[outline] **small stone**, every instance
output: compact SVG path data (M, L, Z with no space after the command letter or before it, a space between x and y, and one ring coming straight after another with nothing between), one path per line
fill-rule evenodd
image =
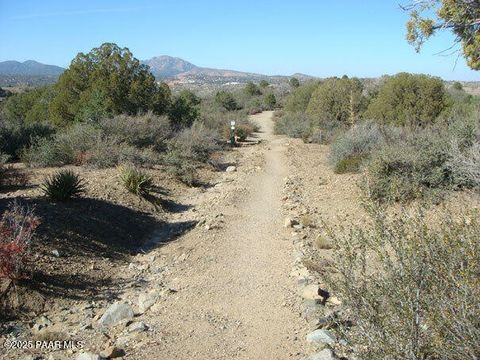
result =
M335 343L336 341L336 337L328 330L322 329L318 329L308 334L306 338L307 342L313 343L324 344L328 344L330 345Z
M90 324L86 324L80 327L80 331L82 331L92 329L92 325Z
M186 260L187 256L184 252L183 254L180 255L177 260L178 262L182 262Z
M308 357L308 360L332 360L336 359L336 357L332 351L333 350L327 349L323 349L323 350L317 353L313 354Z
M157 301L159 297L159 293L155 290L152 290L147 293L143 293L139 295L138 300L138 304L140 313L144 313L145 312L153 306Z
M109 346L103 351L102 351L100 355L105 358L110 359L117 358L121 357L125 355L125 351L122 349L115 346Z
M311 300L320 300L322 299L320 295L319 294L320 287L317 285L307 285L302 291L302 296L304 299Z
M135 322L128 326L128 331L131 332L142 332L148 330L148 326L143 322Z
M52 249L52 253L55 257L59 257L61 256L60 252L56 249L54 249L53 251Z
M341 300L340 300L336 297L334 296L332 296L328 298L327 303L335 306L338 306L342 304Z
M284 225L285 228L291 228L298 224L299 223L295 220L291 218L287 217L285 220Z
M47 317L43 316L40 317L40 318L36 320L34 325L33 325L32 329L34 332L38 332L43 329L47 327L52 325L52 323Z
M237 170L236 166L229 166L226 168L226 172L235 172Z
M99 321L100 325L107 326L113 325L123 320L133 319L134 313L130 305L126 303L117 302L110 306L105 312Z
M89 352L83 352L79 354L78 354L76 358L76 360L102 360L102 358L100 355Z

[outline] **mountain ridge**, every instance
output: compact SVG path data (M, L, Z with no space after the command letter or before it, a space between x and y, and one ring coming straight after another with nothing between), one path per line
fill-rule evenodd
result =
M174 82L239 82L252 81L264 79L279 80L292 77L297 75L274 75L274 76L235 70L200 67L181 58L167 55L162 55L153 57L149 59L140 61L142 64L147 65L154 76L159 80L168 80ZM52 77L52 82L66 70L64 68L54 65L43 64L33 60L29 60L22 62L11 60L0 62L0 76L33 76L38 77L43 76ZM299 74L301 79L314 78L309 75Z
M0 75L19 75L42 76L57 76L64 72L64 68L54 65L50 65L41 63L33 60L29 60L22 62L17 61L13 60L6 61L0 62Z

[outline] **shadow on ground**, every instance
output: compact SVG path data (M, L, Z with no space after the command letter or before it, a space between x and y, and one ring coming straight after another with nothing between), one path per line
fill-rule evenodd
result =
M34 209L35 215L41 219L41 223L37 230L37 235L32 247L34 256L30 259L30 276L17 284L14 296L0 296L0 308L3 308L3 316L12 317L14 312L16 316L27 317L27 313L40 312L49 307L61 304L68 307L71 300L97 300L115 296L113 289L117 291L127 285L125 281L119 280L116 271L130 262L130 256L149 251L156 247L165 245L196 224L192 221L169 223L143 212L101 200L86 198L75 199L68 202L53 203L43 198L23 199L16 199L21 204ZM177 212L184 211L189 207L170 201L166 206ZM14 199L0 199L0 215L5 210ZM7 311L11 306L11 301L18 301L15 311Z

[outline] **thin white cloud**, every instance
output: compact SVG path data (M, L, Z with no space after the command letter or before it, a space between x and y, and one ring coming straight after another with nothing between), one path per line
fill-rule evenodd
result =
M141 7L119 8L92 9L69 11L52 12L42 13L37 13L21 15L13 16L10 18L13 20L21 20L39 18L57 17L66 16L87 15L91 14L125 13L138 11L143 10L153 9L155 7Z

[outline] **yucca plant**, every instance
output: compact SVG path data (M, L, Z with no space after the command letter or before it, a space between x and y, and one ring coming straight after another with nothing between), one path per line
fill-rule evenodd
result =
M129 192L142 197L149 195L153 188L153 178L146 173L132 166L121 166L120 169L120 179L123 185Z
M46 196L55 201L65 201L70 199L73 197L78 197L82 195L85 191L85 185L83 179L77 174L70 170L62 170L47 178L41 186L42 190Z

